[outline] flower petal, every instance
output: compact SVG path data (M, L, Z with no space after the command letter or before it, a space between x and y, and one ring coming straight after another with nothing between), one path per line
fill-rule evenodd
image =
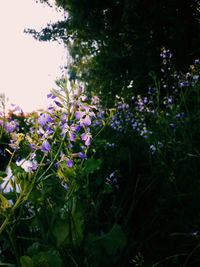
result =
M47 140L44 140L42 144L41 150L44 152L49 151L51 148L51 146Z

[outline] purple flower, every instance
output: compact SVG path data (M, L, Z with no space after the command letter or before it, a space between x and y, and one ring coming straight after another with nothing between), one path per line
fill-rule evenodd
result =
M4 127L5 125L5 129L9 132L13 132L19 125L19 124L16 119L14 120L9 122L5 122Z
M49 105L48 110L52 110L56 107L51 106L50 107Z
M81 95L80 98L82 101L86 101L87 100L87 96L85 95Z
M94 112L90 112L90 107L88 106L84 106L82 107L86 110L84 111L76 111L75 114L76 119L79 119L80 121L80 126L87 126L91 125L91 121L90 117L95 117L95 116Z
M40 114L40 117L38 119L38 123L43 126L48 122L51 123L53 120L51 116L47 113Z
M156 147L153 145L151 145L150 148L151 153L154 154L155 150L156 152Z
M86 114L84 112L80 111L76 111L75 114L76 119L80 119Z
M47 134L52 134L54 132L52 127L47 126L46 128L47 132Z
M94 104L98 104L100 100L98 96L93 96L92 99L92 103Z
M66 190L68 190L68 186L67 183L64 183L63 186L65 189Z
M86 133L81 134L81 139L85 141L85 145L88 146L90 145L91 141L89 140L93 137L92 136L90 132L86 132Z
M76 132L80 132L78 131L82 128L80 127L82 126L78 125L74 127L74 129Z
M86 114L85 118L82 119L81 125L87 126L91 125L91 120L88 114L87 116Z
M27 145L33 149L36 149L36 144L34 143L29 144Z
M61 136L64 136L67 132L69 135L69 137L70 141L74 141L76 137L76 133L74 132L75 128L72 124L72 126L70 126L66 123L61 126L62 129Z
M42 144L41 150L44 152L49 151L51 148L51 146L47 140L44 140Z
M69 135L70 141L74 141L76 136L76 134L72 132L69 132Z
M71 159L67 158L66 157L66 162L68 167L72 167L73 165L73 161Z
M61 161L59 161L53 164L55 165L53 166L58 167L60 165Z
M78 155L79 158L86 159L87 157L85 153L83 152L79 152Z
M12 112L17 112L17 111L21 113L23 113L23 110L18 106L14 104L11 104L11 105L13 108Z
M49 94L47 94L47 98L55 99L57 97L51 93Z
M62 107L64 106L59 102L55 100L54 102L57 106Z

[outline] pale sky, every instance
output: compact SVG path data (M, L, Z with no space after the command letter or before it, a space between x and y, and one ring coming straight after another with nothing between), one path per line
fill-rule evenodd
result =
M63 18L63 14L58 12L54 9L36 2L35 0L0 0L0 32L1 36L0 47L0 93L4 93L9 98L9 102L20 106L24 112L29 112L41 108L45 108L47 105L47 100L46 96L52 88L56 88L54 81L61 76L61 71L60 66L63 66L66 61L64 46L55 42L41 42L37 41L31 36L24 33L24 28L33 28L38 30L47 25L47 23L56 21Z

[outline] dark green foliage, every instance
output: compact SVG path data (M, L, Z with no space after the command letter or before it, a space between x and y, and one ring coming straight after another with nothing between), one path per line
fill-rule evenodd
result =
M109 100L113 99L116 94L125 96L129 96L134 93L145 93L147 86L152 82L148 72L153 71L158 74L160 67L159 54L161 47L165 46L170 49L175 58L175 63L177 68L185 71L189 64L200 56L200 48L199 4L197 0L177 1L170 0L148 1L129 0L111 1L106 0L102 1L86 1L56 0L57 4L63 7L67 14L67 21L48 26L39 33L31 31L38 40L61 39L65 40L73 60L69 68L70 79L74 80L78 79L85 82L89 90L93 92L102 93L101 97L107 102L109 102L106 96L109 94ZM131 81L133 81L133 87L129 87Z

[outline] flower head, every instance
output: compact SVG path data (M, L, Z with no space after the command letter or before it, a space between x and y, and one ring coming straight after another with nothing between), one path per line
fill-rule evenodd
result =
M85 145L88 146L92 143L91 142L90 140L92 137L91 133L88 131L85 133L81 134L81 139L85 141Z
M39 115L41 116L38 118L38 123L43 126L48 122L51 123L53 120L51 116L47 113L43 113Z
M36 169L37 169L38 166L36 161L34 159L33 161L29 160L22 159L18 162L16 162L17 165L22 167L25 171L26 172L30 172Z
M51 146L47 140L44 140L42 144L41 150L44 152L46 152L50 150L51 148Z
M70 159L66 157L66 163L68 167L72 167L73 165L73 160Z

